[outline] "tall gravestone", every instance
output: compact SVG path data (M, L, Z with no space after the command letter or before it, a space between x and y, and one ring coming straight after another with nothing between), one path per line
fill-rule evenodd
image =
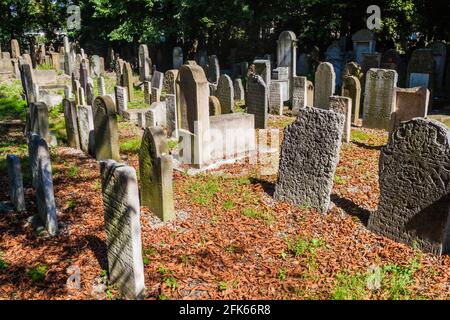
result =
M399 126L400 122L405 121L411 120L417 117L421 117L425 118L427 116L429 97L430 94L428 89L425 87L418 87L414 88L394 88L393 99L394 109L391 115L391 119L390 132L392 132Z
M254 115L255 123L255 129L263 129L267 128L268 112L268 89L266 84L261 77L257 75L252 75L247 81L247 85L248 85L246 101L247 113Z
M439 255L450 252L450 231L449 226L450 220L450 173L445 168L450 168L450 135L447 127L437 121L419 118L401 123L391 135L387 144L381 151L379 166L380 199L377 211L369 216L368 228L376 233L410 245L416 245L419 249Z
M26 210L25 199L24 194L23 179L20 161L20 158L17 156L12 154L8 154L6 158L8 175L10 194L11 201L17 211L21 212Z
M393 95L394 89L397 85L398 76L396 70L376 69L371 69L366 73L364 106L363 110L364 114L363 126L369 128L389 130L390 118L393 109Z
M164 221L169 221L175 217L173 197L172 175L173 173L172 156L169 154L167 140L164 130L160 127L151 127L145 129L141 145L139 156L139 167L141 187L141 193L142 205L147 206L157 216Z
M102 96L106 95L106 90L104 77L103 76L99 76L97 79L98 93L98 95Z
M33 186L36 191L36 200L38 211L38 215L41 221L50 235L53 236L58 233L58 224L56 212L56 206L54 197L53 186L51 162L47 144L46 141L36 134L31 134L29 137L28 147L30 163L33 181Z
M292 95L292 111L293 115L297 115L299 110L300 109L305 108L307 104L307 78L303 76L296 76L293 78Z
M174 47L173 50L173 69L179 69L183 64L183 51L181 47Z
M11 48L11 59L18 59L21 55L20 51L20 47L19 43L17 39L12 39L10 44Z
M208 83L203 68L197 65L187 64L180 68L177 81L180 87L179 99L177 101L179 113L178 118L180 129L179 133L181 136L181 128L184 135L182 149L183 147L183 157L182 161L201 167L209 163L210 159L207 145L204 141L209 139L205 136L209 130L209 116L208 93L209 92Z
M269 87L269 97L268 101L269 107L269 112L272 114L278 115L282 115L283 113L283 106L282 91L281 84L278 82L272 81Z
M150 81L151 77L151 63L149 63L149 54L147 45L143 44L142 43L139 47L139 80L142 82L146 81Z
M101 97L97 97L94 102L96 109L94 120L94 130L95 140L96 160L102 160L111 159L116 160L120 160L118 135L117 116L113 100L110 96L105 96Z
M319 65L315 74L315 80L314 103L314 107L322 109L328 109L328 102L330 96L334 95L335 89L335 78L336 78L332 64L327 62L323 62L319 64Z
M109 273L109 281L118 288L123 296L129 299L142 299L145 295L145 287L141 237L139 193L136 172L134 168L112 160L100 161L102 185L102 195L103 199L107 254Z
M220 74L220 68L218 59L216 55L210 55L208 61L208 81L211 83L217 84L219 80Z
M296 74L296 68L297 59L296 55L297 47L297 38L294 32L290 31L284 31L280 33L277 43L277 68L284 67L288 68L289 94L289 100L292 95L292 82L293 78ZM266 82L268 86L270 84Z
M356 123L358 121L360 113L361 90L361 86L360 82L358 78L354 76L348 76L343 79L343 83L341 93L342 96L350 98L352 102L352 112L351 110L352 123Z
M86 62L83 60L80 65L80 69L79 78L80 84L84 91L85 92L87 92L88 76L88 71Z
M242 79L238 78L236 80L235 78L233 82L234 92L234 97L235 101L244 101L245 99L245 92L244 87L242 83Z
M269 86L271 81L271 65L270 60L256 60L252 63L254 64L255 74L260 76L266 85L267 86Z
M125 63L123 69L122 79L123 87L127 88L127 93L128 101L132 101L134 98L134 89L133 84L132 69L130 63Z
M87 105L91 105L93 104L94 96L94 84L92 78L88 77L87 81L86 90L86 101Z
M221 109L222 114L225 114L234 112L234 90L233 83L230 77L226 74L222 74L219 79L217 89L215 94L220 101Z
M128 92L126 88L121 86L117 86L116 85L115 90L116 110L118 114L123 115L124 112L128 110Z
M95 147L94 130L93 111L91 106L81 105L76 107L77 112L78 128L80 144L80 147L83 152L93 155L95 155Z
M179 88L177 89L178 85L176 81L178 74L178 70L169 70L164 74L163 85L163 90L165 90L167 94L176 94L176 93L178 89L179 92Z
M80 144L78 127L77 118L76 107L73 102L67 99L63 99L62 104L63 104L65 123L67 138L68 143L69 147L79 149L81 148Z
M352 101L350 98L342 96L331 96L329 99L329 110L339 113L343 114L345 118L343 133L342 137L342 141L346 143L350 143L351 133L351 121Z
M32 66L33 65L25 63L20 66L20 71L22 84L26 97L28 104L32 103L37 101L37 94L35 88L35 84L33 71Z
M43 102L31 103L29 109L29 120L30 126L29 131L38 135L44 139L48 142L50 142L49 119L48 109L47 105Z
M165 103L166 101L166 123L167 133L169 137L173 137L178 138L178 123L176 105L176 95L174 94L168 94L167 93Z
M329 207L334 175L338 162L344 124L344 115L328 110L313 108L299 109L299 114L295 121L285 128L281 152L278 178L275 188L274 198L283 201L287 201L296 205L300 205L317 209L322 212L326 212Z
M123 81L122 83L123 76L122 78L123 72L123 70L125 62L122 59L118 58L115 61L114 68L116 75L116 85L121 86L123 86Z

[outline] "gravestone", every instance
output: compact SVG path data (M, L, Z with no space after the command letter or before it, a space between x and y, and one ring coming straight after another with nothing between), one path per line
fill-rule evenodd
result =
M309 55L305 53L301 53L303 54L300 54L298 59L297 62L297 74L301 76L306 76L311 73L311 59Z
M71 52L66 51L64 55L64 71L66 75L72 75L73 71L74 73L74 67L73 69L74 62L71 54L69 53Z
M435 75L435 69L436 64L434 58L432 49L417 49L413 51L413 52L409 61L407 69L407 87L415 87L424 86L430 90L430 94L433 98Z
M319 63L319 65L315 74L315 80L314 103L314 107L322 109L328 109L328 102L330 96L334 95L335 89L335 75L333 67L331 63L325 62Z
M447 52L446 45L444 42L437 41L432 43L429 47L432 51L433 56L435 61L435 86L438 90L443 88L444 82L445 67L446 63Z
M261 76L262 79L266 85L267 86L269 86L271 81L271 65L270 60L256 60L252 63L254 64L255 74Z
M393 112L391 115L391 119L390 132L392 132L399 126L400 122L412 120L412 119L417 117L421 117L425 118L427 115L429 99L429 90L425 87L418 87L414 88L394 88L393 99L394 107Z
M235 102L236 101L244 101L245 99L245 91L242 83L242 79L238 78L233 81L234 95Z
M391 69L397 71L399 74L399 67L401 63L401 61L400 57L398 53L395 49L390 49L382 53L381 59L380 68L385 69Z
M299 109L305 108L307 104L307 78L303 76L296 76L293 78L292 95L292 114L297 116Z
M215 95L219 99L221 108L221 114L225 114L234 112L234 90L233 83L230 77L226 74L222 74L219 79L217 89Z
M267 128L268 112L268 89L266 84L263 80L261 76L256 75L252 75L247 81L248 87L247 92L246 103L247 113L254 115L255 125L255 129L263 129Z
M345 118L344 127L342 137L342 141L346 143L350 143L351 133L351 121L352 101L350 98L342 96L331 96L329 99L329 110L339 113L343 114Z
M165 102L166 104L166 125L168 137L172 137L178 138L178 123L176 105L176 95L174 94L168 94L167 93Z
M358 78L354 76L348 76L343 79L343 83L341 93L342 96L350 98L352 102L352 109L351 113L352 123L356 124L359 118L360 111L361 91L361 86L360 82Z
M287 68L287 78L289 82L288 89L289 87L289 92L288 96L291 97L292 95L292 80L296 73L296 68L297 58L296 54L297 50L297 38L294 32L290 31L284 31L280 33L277 43L277 70L281 67ZM278 80L283 80L283 77L279 77ZM270 85L270 83L265 81L266 85Z
M149 106L151 103L151 82L149 81L145 81L143 82L144 90L144 103L148 104Z
M139 47L139 80L142 82L151 80L151 62L149 63L150 59L147 45L143 44L142 43Z
M69 147L80 149L80 144L78 128L77 119L76 107L74 103L67 99L63 99L62 103L64 111L65 124L67 137L67 140Z
M212 116L219 115L222 113L221 110L221 106L220 102L216 96L209 96L209 115Z
M124 66L125 62L121 59L119 58L115 60L115 65L116 81L116 85L119 86L123 86L123 81L122 83Z
M163 87L163 91L164 89L167 94L176 94L178 85L176 81L178 74L178 70L169 70L164 74Z
M391 135L387 144L382 148L379 163L379 173L380 199L377 211L369 216L368 228L376 233L438 255L444 254L450 251L449 215L450 211L450 176L448 171L443 168L450 168L450 135L447 127L439 122L427 119L417 118L401 123Z
M40 136L48 142L52 141L51 140L49 128L49 119L48 109L47 105L43 102L36 102L31 104L30 103L29 112L29 120L30 126L29 131Z
M350 62L345 65L342 76L344 78L348 76L354 76L360 80L360 82L364 75L362 71L361 66L355 62Z
M6 158L8 175L10 195L11 201L15 209L19 212L26 211L26 207L25 203L23 183L23 178L21 169L20 158L17 156L12 154L8 154Z
M37 134L31 134L29 137L28 146L29 156L34 188L36 192L36 202L38 210L38 214L39 218L44 225L50 236L55 236L58 232L58 225L53 188L52 172L50 156L46 141Z
M299 114L295 121L284 129L284 137L281 150L278 179L275 188L274 199L290 202L297 206L304 206L314 208L325 213L329 207L334 175L338 162L344 124L344 115L328 110L324 110L311 107L298 110Z
M35 84L33 72L31 65L32 64L22 64L20 68L21 78L22 84L27 100L28 104L32 103L37 101L37 94L35 90Z
M151 127L145 129L142 140L139 156L139 167L141 187L141 193L142 205L148 207L157 216L163 221L167 221L172 220L175 216L173 196L172 176L173 172L172 157L169 153L167 139L163 129L159 127Z
M363 53L362 56L361 68L363 75L367 75L366 74L369 69L376 68L380 68L381 60L381 54L377 52L372 52L374 53Z
M343 69L344 59L344 54L341 50L340 46L339 41L336 40L332 42L332 43L327 49L325 53L326 57L326 61L332 64L333 65L333 69L335 73L335 92L337 92L339 88L341 88L342 73Z
M104 96L102 97L97 97L94 102L96 109L94 120L95 149L96 153L96 158L98 161L107 159L120 160L118 135L117 116L113 100L110 96Z
M132 71L130 63L125 63L123 69L122 81L123 87L127 88L127 93L128 101L132 101L134 98L134 89L133 84Z
M17 39L12 39L10 43L11 51L11 59L18 59L21 55L20 51L20 47L19 43Z
M310 81L308 79L307 84L307 106L311 106L310 107L314 106L314 84Z
M208 61L208 81L211 83L217 84L219 80L220 74L220 68L218 59L216 55L210 55Z
M181 47L174 47L173 50L173 68L175 69L179 69L183 63L183 52Z
M371 53L375 51L376 40L375 39L375 34L371 31L367 29L362 29L355 33L352 37L353 45L353 52L356 62L361 65L362 63L363 53Z
M81 150L86 153L93 155L95 148L94 130L93 111L91 106L79 105L76 109L77 111L78 127L80 146Z
M93 104L94 96L94 86L92 78L88 77L87 81L86 92L86 101L87 105L91 105Z
M91 58L90 68L90 73L92 77L98 77L102 74L100 58L98 55L93 55Z
M166 115L167 117L166 103L164 102L155 102L151 104L150 108L146 110L145 115L145 127L152 127L157 126L162 127L166 127L167 122Z
M389 130L390 118L393 109L393 93L394 89L397 85L398 76L396 70L376 69L371 69L366 73L364 106L363 111L364 113L363 126L369 128Z
M85 105L86 105L85 93L83 88L81 87L82 86L78 87L78 103L76 104ZM79 83L78 80L77 82Z
M154 71L153 74L151 81L151 86L152 88L156 88L160 90L164 87L163 86L164 74L158 71Z
M128 110L128 95L127 90L125 87L117 86L116 85L115 90L116 110L118 114L123 115L124 112Z
M204 143L207 138L205 136L209 129L208 81L201 66L185 64L180 68L177 81L180 87L179 99L177 99L179 128L184 130L189 134L184 137L183 144L183 151L182 162L186 163L193 164L200 168L209 163L209 159L208 146Z
M269 113L277 115L282 115L283 113L283 101L282 97L281 86L279 82L272 81L270 85L269 86L269 97L268 101L269 107Z
M151 89L151 101L150 99L151 104L155 102L160 102L161 100L161 91L163 90L153 87Z
M99 76L97 79L98 93L99 96L103 96L106 95L106 90L104 77L103 76Z
M141 235L139 193L136 172L134 168L112 160L100 161L102 185L102 191L106 239L107 255L109 271L109 282L117 287L122 295L129 299L142 299L145 295L144 269L143 265Z

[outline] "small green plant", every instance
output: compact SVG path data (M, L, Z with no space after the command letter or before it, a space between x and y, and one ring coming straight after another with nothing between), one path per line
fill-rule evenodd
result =
M169 140L167 143L169 151L170 152L171 152L178 146L179 142L175 140Z
M226 291L228 288L228 284L226 282L222 281L220 283L219 281L218 287L219 291Z
M161 300L168 300L169 299L166 295L162 294L160 294L159 296L158 294L158 299Z
M224 249L227 253L234 253L236 250L236 246L233 244L229 244L231 245L227 245Z
M340 176L336 174L334 178L335 183L339 185L342 185L346 183L346 180Z
M48 266L47 266L43 264L40 264L35 267L33 267L28 270L28 274L33 282L39 282L44 280L48 269Z
M77 205L76 200L72 199L71 199L67 201L66 205L68 210L73 210L76 206Z
M232 200L226 200L225 202L224 200L223 207L224 209L229 210L234 208L235 206Z
M8 263L3 259L2 254L0 251L0 270L6 270L8 267Z
M279 280L283 281L287 279L288 273L286 268L280 268L278 271L277 276Z
M219 182L220 177L208 177L204 176L199 180L194 181L190 187L186 190L192 195L192 201L200 205L207 205L211 204L216 194L220 192L221 190Z
M41 64L37 66L36 67L37 70L50 70L54 69L53 65L48 63L43 63L45 64Z
M139 152L141 143L141 138L132 138L134 139L127 140L121 143L120 146L120 152L125 153L132 154L136 154Z
M77 166L71 166L69 170L68 175L71 178L75 178L78 174L78 170L79 170Z
M274 219L272 215L269 213L265 211L261 211L251 208L247 208L243 210L243 215L251 218L255 218L264 220L266 223L271 224L272 224Z
M175 290L178 286L176 278L173 276L173 272L163 266L159 266L161 267L158 267L158 271L163 277L163 281L167 287L168 287L172 290Z
M93 189L97 191L101 191L102 190L102 186L100 181L98 180L97 180L94 182Z
M358 300L363 299L366 295L366 288L367 282L365 274L355 273L357 274L351 274L347 272L341 272L337 274L335 279L336 283L331 295L331 299L336 300Z

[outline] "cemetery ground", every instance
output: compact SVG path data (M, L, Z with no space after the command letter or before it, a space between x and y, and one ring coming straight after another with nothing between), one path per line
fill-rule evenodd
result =
M450 295L450 257L431 255L372 233L365 228L370 212L376 209L379 195L378 180L378 160L381 146L387 142L387 134L383 131L352 127L351 142L342 145L332 193L332 205L326 216L304 205L297 206L275 201L272 196L277 175L260 175L260 165L251 165L247 159L193 176L174 170L174 198L177 219L163 224L146 208L142 208L141 219L145 279L148 299L448 299ZM58 139L58 146L51 149L54 188L60 232L57 237L49 237L44 230L35 229L32 218L36 208L29 170L26 140L23 134L26 103L18 98L22 88L19 81L0 85L0 299L120 299L117 289L108 284L103 208L98 162L81 151L65 147L65 128L62 107L55 107L49 112L51 129ZM18 154L22 160L27 211L20 213L10 210L5 158L7 154ZM143 131L133 124L120 121L119 126L121 159L138 171L138 150ZM295 117L270 115L269 127L281 129L293 121ZM80 288L71 289L66 283L76 265L80 270ZM143 95L137 89L136 96Z

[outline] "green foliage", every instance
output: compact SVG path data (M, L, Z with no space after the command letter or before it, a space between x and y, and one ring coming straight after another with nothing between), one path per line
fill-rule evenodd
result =
M166 286L172 290L175 290L178 286L178 284L176 279L173 275L173 272L163 266L159 266L161 267L158 267L158 271L163 277L163 281Z
M8 267L8 263L3 259L2 254L0 251L0 271L2 270L6 270Z
M191 195L193 202L197 204L206 206L211 204L213 199L215 195L221 191L220 184L220 177L209 177L203 176L202 178L194 181L186 191Z
M121 153L134 154L138 154L140 149L141 142L141 138L137 137L122 142L120 145L120 151Z
M279 280L283 281L287 279L288 273L286 268L280 268L278 271L277 275Z
M25 120L27 113L27 104L25 100L22 100L21 96L23 89L20 80L14 80L16 81L5 82L0 84L0 120L10 120L14 119Z
M39 282L44 280L48 269L48 266L43 264L40 264L35 267L33 267L28 270L28 274L33 282Z
M53 65L48 63L43 63L45 64L41 64L36 67L37 70L50 70L54 69Z
M219 281L218 287L219 291L226 291L228 289L228 285L227 282L221 281L220 283Z

